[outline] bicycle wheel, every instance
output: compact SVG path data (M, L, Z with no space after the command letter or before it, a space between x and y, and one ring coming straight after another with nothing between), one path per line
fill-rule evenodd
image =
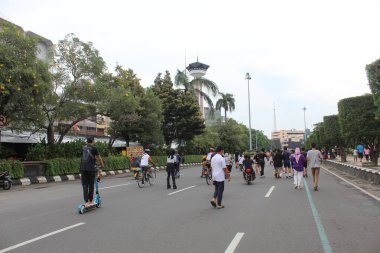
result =
M137 181L136 179L139 188L143 188L144 187L146 183L144 179L144 174L140 174L138 177Z
M207 185L211 185L212 183L212 175L208 173L207 172L205 179L206 177L206 181Z
M154 185L156 181L156 172L154 168L153 170L152 170L147 173L147 177L150 185Z

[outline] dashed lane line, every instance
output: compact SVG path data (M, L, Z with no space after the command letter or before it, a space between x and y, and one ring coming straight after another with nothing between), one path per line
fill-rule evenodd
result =
M125 183L127 184L122 184L110 186L104 187L99 188L99 190L107 189L112 188L124 186L130 185L132 183Z
M0 250L0 253L4 253L15 249L26 245L34 242L45 238L65 231L85 224L86 223L81 222L76 224L75 224L49 233L43 235L27 241L23 242L7 248Z
M189 187L173 192L172 192L166 195L168 195L169 196L183 191L196 187L196 185L194 185Z
M272 186L269 190L265 196L267 199L269 197L275 188L275 186Z
M227 249L226 248L225 253L233 253L237 247L240 241L244 235L245 233L240 232L236 234L234 238L231 242Z

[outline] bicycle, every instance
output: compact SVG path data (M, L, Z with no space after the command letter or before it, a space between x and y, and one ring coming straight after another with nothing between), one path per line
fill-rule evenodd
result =
M145 170L144 169L141 171L141 175L140 172L136 180L139 188L141 188L145 187L146 183L149 183L149 185L154 185L156 181L156 168L154 167L150 167L149 169Z
M207 169L205 172L205 177L207 185L211 185L213 182L212 178L212 174L211 169Z

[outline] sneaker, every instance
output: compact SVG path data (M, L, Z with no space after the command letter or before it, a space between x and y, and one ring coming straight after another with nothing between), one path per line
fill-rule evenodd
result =
M173 185L173 189L177 189L177 186L175 185Z
M171 189L171 185L167 185L167 189Z
M298 189L298 187L299 186L295 185L294 189Z

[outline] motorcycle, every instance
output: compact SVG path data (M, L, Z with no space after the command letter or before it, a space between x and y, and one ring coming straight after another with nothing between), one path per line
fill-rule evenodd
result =
M255 173L252 169L248 168L243 172L244 179L247 183L248 185L252 184L250 183L255 180Z
M11 188L13 181L12 182L10 175L9 177L8 171L4 171L6 172L1 172L0 175L0 186L3 187L4 190L9 190Z

